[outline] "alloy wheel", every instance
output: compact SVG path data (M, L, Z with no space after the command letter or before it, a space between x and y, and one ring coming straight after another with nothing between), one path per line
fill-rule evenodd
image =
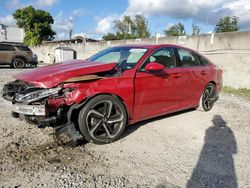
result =
M14 67L18 69L19 68L25 68L25 62L22 58L18 58L14 60L13 65Z
M207 111L211 110L214 104L215 100L215 89L213 84L209 84L206 88L203 94L202 101L202 106L205 111Z
M105 100L97 103L91 107L86 116L86 123L88 130L90 136L95 139L100 141L112 139L116 137L119 134L125 119L120 106L110 100Z

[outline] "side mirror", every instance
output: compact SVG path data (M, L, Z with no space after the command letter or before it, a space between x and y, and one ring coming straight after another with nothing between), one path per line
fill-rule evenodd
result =
M162 64L155 62L151 62L149 63L145 66L144 70L151 72L152 71L160 71L164 70L165 66L162 65Z

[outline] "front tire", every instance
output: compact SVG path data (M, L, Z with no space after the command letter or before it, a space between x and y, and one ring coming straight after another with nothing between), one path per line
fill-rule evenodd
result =
M213 107L214 104L216 100L216 94L215 85L211 83L209 83L206 87L200 99L199 110L204 111L210 111Z
M124 131L127 124L127 113L126 109L124 105L118 98L108 95L100 95L91 99L87 103L82 109L79 114L78 120L80 132L82 133L86 140L93 142L97 144L103 144L113 142L120 138L120 137Z
M13 62L13 67L17 69L25 68L26 63L24 59L22 58L16 58Z

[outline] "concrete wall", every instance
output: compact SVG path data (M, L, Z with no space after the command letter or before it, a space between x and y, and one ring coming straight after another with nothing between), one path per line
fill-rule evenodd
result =
M234 32L230 33L204 34L197 36L188 36L174 37L142 39L131 40L109 41L96 42L90 43L74 44L66 45L77 51L77 59L85 59L97 52L105 48L125 44L176 44L191 48L198 51L206 56L216 64L223 68L224 72L224 85L236 88L250 88L250 32ZM55 52L55 48L59 46L64 46L64 44L51 44L47 45L33 47L32 49L38 56L39 60L44 62L49 63L53 62Z

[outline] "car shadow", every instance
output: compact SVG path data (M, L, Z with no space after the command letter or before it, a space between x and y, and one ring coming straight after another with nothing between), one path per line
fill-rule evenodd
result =
M233 155L237 153L237 144L235 139L234 134L231 129L227 126L227 122L219 115L215 115L212 120L213 126L209 127L206 131L204 140L205 142L201 151L199 159L196 166L193 171L192 175L186 186L188 188L200 188L206 187L219 188L223 187L230 188L237 188L237 179L235 171Z
M138 122L134 124L129 125L126 129L122 136L121 135L121 139L122 139L128 136L139 129L141 127L150 123L161 120L162 119L163 119L176 116L181 115L181 114L191 112L197 110L194 108L190 109L189 109L173 113L165 115L160 116L153 118Z
M4 69L15 70L21 70L34 69L29 67L28 67L17 69L13 68L9 66L3 67L5 66L1 66L0 69Z

